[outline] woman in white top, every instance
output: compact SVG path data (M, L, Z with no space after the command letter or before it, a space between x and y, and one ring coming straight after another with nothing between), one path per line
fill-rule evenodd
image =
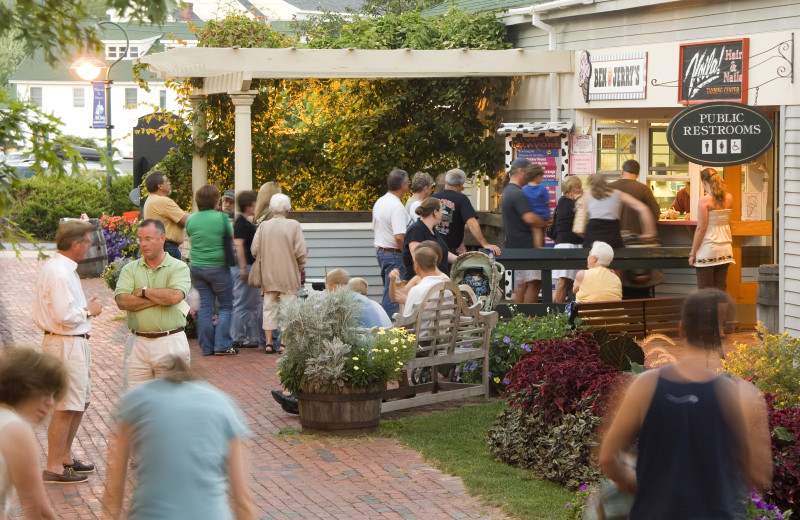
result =
M651 240L657 237L656 223L648 207L642 202L630 195L608 185L602 175L591 175L590 180L590 190L584 194L579 203L587 210L589 219L584 234L583 248L591 248L594 241L602 241L608 243L612 248L625 247L622 239L619 219L623 205L638 213L644 232L639 236L640 240Z
M26 348L6 348L0 356L0 519L5 520L10 496L16 487L25 519L57 519L45 490L40 469L40 447L31 425L39 424L52 413L55 402L66 392L68 376L67 369L61 359Z
M732 236L730 226L730 214L733 203L733 195L725 191L724 180L712 167L701 170L700 178L706 194L698 200L697 225L688 262L696 268L698 289L715 288L724 292L727 288L726 278L729 264L734 262L732 247ZM727 304L720 304L719 315L719 325L722 330L727 310Z

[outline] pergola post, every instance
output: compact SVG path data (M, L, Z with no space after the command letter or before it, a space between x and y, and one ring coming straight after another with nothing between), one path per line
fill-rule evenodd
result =
M207 182L208 161L206 155L200 154L198 150L206 143L201 137L201 132L205 129L206 121L205 111L198 110L200 102L204 101L206 96L194 94L189 96L190 105L196 116L196 120L192 127L192 136L194 148L192 154L192 170L191 174L192 180L192 195ZM196 211L196 207L192 203L193 211Z
M235 149L235 173L234 188L237 194L245 190L252 190L252 167L251 106L257 93L256 91L250 91L246 93L229 93L235 108L235 133L234 137Z

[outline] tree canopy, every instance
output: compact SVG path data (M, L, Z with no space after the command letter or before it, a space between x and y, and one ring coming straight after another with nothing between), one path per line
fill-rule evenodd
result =
M258 92L252 107L252 143L254 187L271 180L282 184L297 209L368 209L385 188L385 175L394 168L438 174L455 167L492 176L501 164L501 151L494 138L495 109L507 102L512 80L504 78L391 79L306 79L298 80L255 80L251 87ZM415 10L372 17L356 15L349 21L337 14L327 14L297 25L297 33L288 36L275 31L263 20L236 13L194 29L201 47L284 47L390 49L509 49L505 26L491 13L467 13L453 9L445 15L427 18ZM234 111L228 95L210 95L199 107L208 123L200 152L207 155L209 181L225 188L234 186ZM185 186L191 186L189 167L193 145L189 127L181 123L170 129L179 145L159 166ZM189 207L192 194L185 190L175 194L182 205ZM182 94L189 94L189 80L172 85Z

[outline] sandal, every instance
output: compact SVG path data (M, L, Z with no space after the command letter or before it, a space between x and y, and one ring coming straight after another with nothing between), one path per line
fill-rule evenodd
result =
M267 344L265 348L265 353L268 354L272 354L276 353L276 351L274 345L270 344Z

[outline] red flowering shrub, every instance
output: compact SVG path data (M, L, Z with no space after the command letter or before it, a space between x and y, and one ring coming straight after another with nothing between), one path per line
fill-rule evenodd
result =
M528 412L539 411L548 423L552 423L562 415L580 411L580 403L585 403L593 414L603 417L611 390L622 373L617 369L606 364L599 356L600 348L591 333L583 333L578 336L530 343L531 351L523 356L509 374L509 383L505 392L510 398L510 406Z
M782 510L791 509L795 515L800 514L800 407L794 407L777 409L773 407L774 394L765 394L768 405L769 421L769 428L772 433L772 451L774 467L773 487L767 495L769 501L777 506ZM776 432L781 427L784 431Z

